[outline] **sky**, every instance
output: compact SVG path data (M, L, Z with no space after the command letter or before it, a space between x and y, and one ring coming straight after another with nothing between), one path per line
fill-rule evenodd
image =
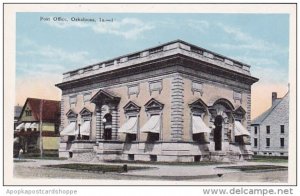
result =
M284 96L288 89L289 27L289 14L226 14L170 13L153 14L129 13L43 13L17 13L16 28L16 104L23 105L27 97L31 97L60 100L61 91L53 85L62 82L62 73L122 55L141 50L174 40L179 39L251 65L251 75L260 79L252 86L252 101L251 106L252 118L256 117L271 106L271 92L278 92L279 97ZM91 22L72 21L72 18L95 19ZM53 21L56 19L64 19L68 21Z

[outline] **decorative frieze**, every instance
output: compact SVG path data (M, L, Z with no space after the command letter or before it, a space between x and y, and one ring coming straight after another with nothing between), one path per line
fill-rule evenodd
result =
M160 92L158 93L160 94L163 88L162 81L163 80L160 80L156 81L150 81L149 84L149 92L151 96L152 94L152 92L156 91Z
M129 99L131 95L136 95L137 98L138 96L140 91L139 86L139 84L134 84L136 85L131 85L127 86L128 92L128 97Z
M234 90L233 93L233 99L235 102L238 101L241 103L242 103L242 92Z
M84 93L83 95L83 99L84 103L89 102L91 98L91 92L87 93Z
M77 95L73 95L69 96L69 103L71 108L72 108L76 107L77 99Z
M199 82L193 81L192 82L192 89L191 89L194 95L195 92L199 92L202 97L203 93L203 84Z

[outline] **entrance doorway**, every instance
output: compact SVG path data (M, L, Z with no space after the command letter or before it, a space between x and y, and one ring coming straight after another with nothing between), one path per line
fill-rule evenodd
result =
M104 124L104 128L103 139L106 140L111 140L112 138L112 115L110 114L106 114L104 117L105 121Z
M215 150L216 151L221 151L222 149L222 124L223 120L222 116L218 115L219 116L216 116L214 124L215 125L214 134Z

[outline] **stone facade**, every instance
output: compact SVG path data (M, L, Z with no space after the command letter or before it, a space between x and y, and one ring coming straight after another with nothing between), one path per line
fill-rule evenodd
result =
M62 105L63 109L61 133L64 133L71 122L75 123L78 130L78 125L84 123L80 112L84 107L91 112L89 135L83 139L75 140L77 136L63 136L61 142L60 155L67 157L71 155L78 160L81 155L85 154L82 158L93 155L99 160L131 160L154 161L175 161L188 162L206 160L240 160L251 157L252 153L247 136L235 136L235 122L239 121L248 131L250 126L250 109L251 85L258 80L250 75L250 66L185 42L177 40L147 50L123 56L97 64L88 66L81 69L65 73L63 82L57 85L62 91ZM123 127L132 118L136 119L134 132L122 132ZM195 119L200 119L203 130L199 129L199 133L195 133ZM74 119L67 115L69 110L78 115ZM85 101L84 95L90 94L90 99ZM81 142L86 144L88 140L88 145L77 145Z
M271 156L288 156L289 127L289 92L282 98L277 98L277 93L273 92L272 95L272 106L265 112L255 119L253 121L251 125L251 140L252 147L254 154L260 155Z

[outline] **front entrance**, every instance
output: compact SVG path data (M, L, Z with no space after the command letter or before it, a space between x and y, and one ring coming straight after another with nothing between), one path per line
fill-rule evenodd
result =
M221 151L222 149L222 124L223 120L222 116L218 115L219 116L216 116L214 124L215 125L214 134L215 150L216 151Z
M104 124L104 128L103 139L106 140L111 140L112 138L112 115L108 113L108 115L107 113L104 117L105 121L103 124Z

